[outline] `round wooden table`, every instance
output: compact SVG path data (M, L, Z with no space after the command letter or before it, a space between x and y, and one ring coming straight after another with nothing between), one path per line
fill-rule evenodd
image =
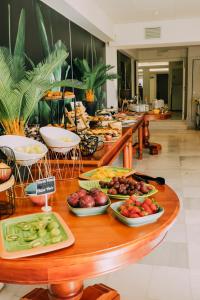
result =
M172 189L166 185L156 187L159 191L154 197L165 210L163 216L155 223L136 228L131 228L124 225L114 218L110 213L98 216L84 217L77 217L68 211L66 203L66 195L71 193L78 189L78 184L77 180L67 181L57 181L57 190L51 203L53 210L59 213L69 226L75 237L75 244L65 249L45 254L25 258L8 260L0 259L0 282L8 283L29 284L49 284L49 299L70 299L76 300L81 299L83 290L83 280L120 269L121 267L137 261L149 253L162 242L177 216L180 206L178 197ZM14 216L22 215L42 211L39 207L33 206L29 200L18 200L16 212Z

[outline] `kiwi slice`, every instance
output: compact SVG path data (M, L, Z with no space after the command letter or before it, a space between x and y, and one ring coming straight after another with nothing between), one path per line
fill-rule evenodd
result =
M43 240L37 239L35 240L30 243L30 247L34 248L37 247L42 246L44 243L41 241Z
M59 226L57 222L53 221L51 221L48 225L48 230L50 231L55 228L58 228Z
M19 236L14 234L10 234L6 236L6 240L9 241L14 241L18 240Z
M37 239L37 234L33 234L31 235L31 234L23 237L24 241L29 242Z
M60 242L62 238L60 234L59 236L56 236L51 239L52 244L53 243L57 243Z
M60 230L57 228L53 228L50 233L52 237L55 237L60 235Z
M45 229L40 229L38 233L39 235L39 237L44 237L47 233Z

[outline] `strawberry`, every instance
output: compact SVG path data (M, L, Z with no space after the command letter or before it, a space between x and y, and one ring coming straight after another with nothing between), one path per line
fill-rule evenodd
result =
M132 212L139 213L140 213L141 210L139 210L141 209L136 206L133 206L132 208Z
M146 204L149 206L152 204L152 200L150 198L146 198L144 202Z
M127 207L127 209L130 213L131 212L134 206L130 205Z
M131 199L126 200L125 204L126 202L126 205L133 205L135 202L135 200L130 198Z
M152 214L152 211L150 207L145 203L143 203L142 206L147 213L148 211L148 214Z
M136 207L137 206L141 206L141 202L137 200L135 202Z
M121 205L119 209L121 211L124 209L126 209L126 206L125 205Z
M137 218L141 216L140 215L136 213L131 213L130 212L129 217L133 218Z
M130 216L129 215L129 212L125 207L122 211L121 209L121 214L126 217Z
M139 215L142 217L149 215L148 214L148 212L147 212L143 210L144 211L140 211Z
M157 207L153 202L150 206L151 209L154 213L157 212L158 208Z
M130 200L133 200L134 202L138 199L133 195L131 195L130 198Z

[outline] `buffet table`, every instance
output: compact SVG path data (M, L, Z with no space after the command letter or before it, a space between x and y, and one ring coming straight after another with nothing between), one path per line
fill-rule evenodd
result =
M122 129L122 135L115 140L114 141L104 142L103 146L93 154L89 156L82 156L81 160L76 160L76 162L83 166L84 171L88 169L109 165L119 156L120 152L123 152L123 168L132 168L133 164L133 144L132 146L133 134L138 130L138 155L140 159L142 158L143 140L143 115L135 123ZM70 164L68 165L75 163L71 160L61 160L57 159L56 162L58 164ZM49 162L54 163L54 160L50 160Z
M178 197L172 189L167 185L155 187L160 191L154 197L165 210L164 215L155 223L139 227L132 228L124 225L114 218L110 212L103 215L87 217L78 217L69 212L66 203L66 195L70 194L78 189L78 180L57 181L57 191L52 202L53 211L57 212L63 218L70 228L75 238L75 244L67 248L53 252L25 258L8 260L4 259L0 259L1 272L0 273L0 282L24 284L49 284L49 297L47 291L38 299L53 300L73 300L86 299L82 297L83 291L83 281L88 278L96 277L103 274L117 270L126 265L136 262L150 252L163 241L168 231L176 219L180 206ZM40 207L32 206L29 200L18 200L15 216L39 212L41 211ZM90 300L96 299L91 296Z
M89 157L82 157L82 163L84 167L90 165L88 166L98 167L102 166L109 165L115 160L121 151L123 151L123 168L132 168L133 164L133 154L132 139L134 133L138 130L138 158L142 160L143 138L143 126L144 118L142 114L141 117L134 123L122 129L122 136L118 138L115 142L108 142L104 143L104 145L101 150L96 151L94 154Z

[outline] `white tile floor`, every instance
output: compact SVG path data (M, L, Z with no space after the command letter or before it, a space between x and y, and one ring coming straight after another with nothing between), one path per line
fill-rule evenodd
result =
M151 175L165 177L167 183L175 189L183 205L182 210L165 243L149 255L136 264L127 267L121 270L86 282L87 285L99 282L103 282L121 291L121 300L200 300L200 196L200 132L196 131L170 131L153 131L152 139L162 144L163 149L160 155L156 156L150 156L146 150L142 161L134 161L134 167L138 170ZM0 293L0 300L16 300L34 287L7 285Z

